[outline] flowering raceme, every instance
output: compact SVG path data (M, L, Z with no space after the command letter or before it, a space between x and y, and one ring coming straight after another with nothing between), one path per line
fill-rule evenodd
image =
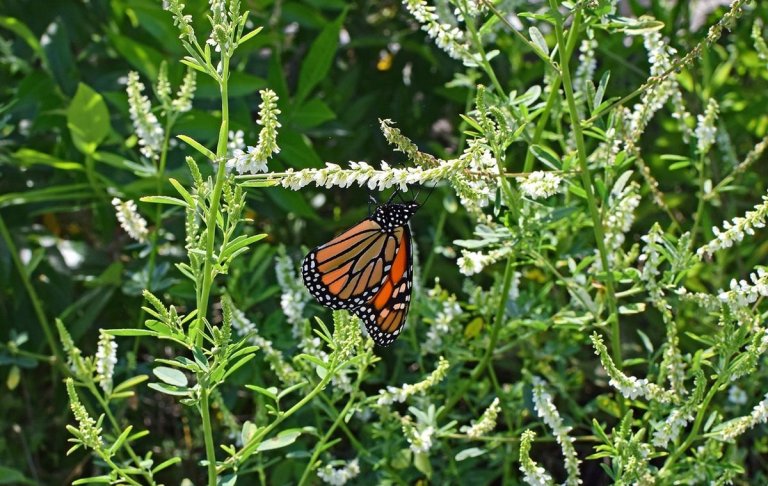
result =
M260 110L257 122L262 128L259 133L257 146L248 146L246 151L235 147L242 144L242 140L238 140L237 131L233 135L234 140L231 145L234 149L231 157L227 162L227 167L240 174L266 172L268 159L273 155L279 153L280 149L277 143L277 129L282 126L276 118L281 112L277 107L278 96L272 91L268 89L260 91L262 102L259 106Z
M131 71L128 76L127 90L130 116L133 122L135 132L140 146L141 153L146 157L153 160L159 158L164 138L164 131L157 118L153 112L150 100L143 93L145 88L143 83L140 82L138 73Z
M116 216L121 226L130 237L139 242L144 242L148 236L147 221L138 213L138 209L135 202L130 200L124 202L117 198L113 198L112 203L116 210Z

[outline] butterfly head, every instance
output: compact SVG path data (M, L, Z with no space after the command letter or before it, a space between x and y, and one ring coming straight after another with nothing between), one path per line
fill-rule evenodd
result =
M402 204L385 204L377 207L372 217L381 227L388 231L393 230L398 227L405 226L421 205L415 202L410 202Z

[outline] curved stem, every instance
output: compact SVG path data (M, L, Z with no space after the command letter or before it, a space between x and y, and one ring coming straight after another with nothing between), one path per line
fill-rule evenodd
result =
M469 378L463 381L461 386L447 401L444 407L437 417L439 419L445 416L464 396L470 385L477 381L484 371L491 363L498 339L499 333L503 323L507 300L512 280L514 274L513 267L514 258L511 254L507 260L499 301L494 319L494 323L486 350L483 356L472 371Z
M288 410L278 415L272 423L262 429L259 433L254 435L239 451L227 459L227 465L237 464L247 459L258 447L266 436L276 428L279 424L302 408L311 401L324 389L336 372L336 362L335 358L329 365L328 371L321 381L316 385L314 389L301 400Z
M319 456L325 445L329 440L336 429L340 424L354 403L355 402L354 398L350 398L350 399L319 442L315 447L312 455L303 473L299 482L299 486L303 486L309 480L309 475L314 468L314 466L317 461Z
M563 86L565 93L577 148L578 160L581 174L582 184L587 196L587 202L593 225L594 234L602 268L605 273L606 296L610 313L609 320L611 327L611 344L613 359L620 370L622 366L621 340L614 280L609 263L602 221L597 205L592 177L588 167L585 142L581 122L579 118L572 83L569 66L569 58L566 46L570 43L565 40L563 28L563 20L558 10L557 0L549 0L552 13L555 19L555 32L559 48ZM581 19L581 10L577 9L568 37L578 35Z
M702 154L699 158L699 194L697 208L694 217L694 222L691 231L691 235L689 249L692 250L695 248L695 243L697 235L701 222L702 214L704 210L705 200L704 186L706 182L705 171L705 158Z
M27 273L26 268L20 258L19 253L8 229L4 222L2 216L0 216L0 232L19 274L44 334L47 343L55 359L55 366L64 376L68 376L69 372L65 364L66 361L60 349L49 321L43 309L43 305Z
M109 407L107 400L103 397L94 384L95 383L91 380L84 381L87 388L96 399L104 412L113 428L116 432L122 430L117 421L117 420ZM131 459L149 484L153 485L156 484L150 472L145 468L141 466L141 460L127 441L125 441L122 447L125 448Z

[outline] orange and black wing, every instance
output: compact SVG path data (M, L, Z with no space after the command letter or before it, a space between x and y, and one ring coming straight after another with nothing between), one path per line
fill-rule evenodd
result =
M378 223L369 218L362 221L329 242L314 249L306 257L302 265L302 275L305 285L313 296L323 305L333 309L354 309L368 302L380 291L393 267L406 230L398 228L391 232L385 232Z
M353 310L363 321L369 334L378 346L388 346L399 336L405 323L410 304L412 285L412 256L410 230L404 225L402 238L400 239L395 258L381 287L371 300Z

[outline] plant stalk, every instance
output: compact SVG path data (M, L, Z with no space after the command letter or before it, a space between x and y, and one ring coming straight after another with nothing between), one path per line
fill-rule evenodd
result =
M611 327L611 345L614 362L618 368L622 368L621 338L613 274L610 269L601 216L597 206L593 180L588 166L584 136L578 114L569 66L569 57L566 48L559 49L562 79L577 148L578 159L582 184L587 196L587 201L602 268L605 273L606 295L610 314L609 319ZM563 30L563 20L559 12L556 0L549 0L550 5L555 19L555 30L558 46L567 46ZM581 11L578 7L568 36L578 36L582 16Z

